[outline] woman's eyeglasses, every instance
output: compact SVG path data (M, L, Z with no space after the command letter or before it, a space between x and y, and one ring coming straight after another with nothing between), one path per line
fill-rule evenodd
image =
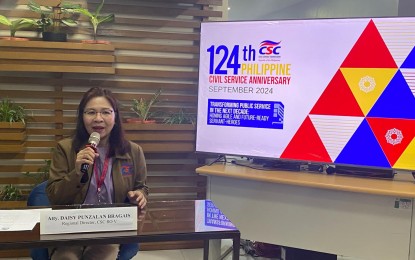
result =
M94 118L99 114L104 118L108 118L112 116L114 112L114 111L110 109L106 109L99 112L94 110L90 110L84 111L84 116L88 117L89 118Z

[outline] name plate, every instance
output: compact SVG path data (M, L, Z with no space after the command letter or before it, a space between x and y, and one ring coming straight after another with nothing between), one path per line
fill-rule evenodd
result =
M40 214L40 234L59 234L72 233L95 232L114 231L137 230L137 206L131 206L129 207L117 207L95 208L67 209L62 209L46 211L42 211Z

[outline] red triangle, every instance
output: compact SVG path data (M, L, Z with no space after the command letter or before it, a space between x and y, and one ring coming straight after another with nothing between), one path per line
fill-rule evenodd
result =
M356 116L360 117L364 116L364 115L354 96L347 83L343 75L339 69L311 111L310 114L326 115L349 116Z
M390 165L394 165L399 158L413 139L415 135L415 120L401 119L379 118L366 118L375 136L388 160ZM401 142L394 145L387 142L386 135L390 136L395 140L397 136L394 134L391 136L387 131L395 128L399 130L402 134L402 138Z
M293 138L285 149L280 158L286 159L301 160L305 161L328 162L332 162L329 155L322 142L308 115L303 123L296 133Z
M398 68L394 60L375 25L372 19L370 21L361 35L346 58L341 66L341 67L356 68Z

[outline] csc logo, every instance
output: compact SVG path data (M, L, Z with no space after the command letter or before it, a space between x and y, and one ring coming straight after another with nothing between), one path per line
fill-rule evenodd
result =
M281 46L279 46L281 42L276 42L268 40L266 40L260 43L259 53L262 55L279 55L279 49L281 49Z

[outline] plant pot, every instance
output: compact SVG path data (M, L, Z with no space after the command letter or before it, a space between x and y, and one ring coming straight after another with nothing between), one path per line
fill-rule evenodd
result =
M42 32L42 39L45 41L62 42L66 42L67 40L67 35L66 33L48 32Z
M126 121L128 123L132 123L147 124L155 124L156 122L156 120L144 120L137 118L127 118Z
M110 41L102 40L82 40L82 43L93 44L110 44Z
M0 201L0 208L5 209L16 209L27 208L27 201L23 201L19 200L20 201Z
M1 37L0 39L3 40L18 41L29 41L29 40L28 38L14 37Z
M21 152L25 146L26 134L26 127L24 123L18 122L8 123L10 122L0 122L0 153Z

